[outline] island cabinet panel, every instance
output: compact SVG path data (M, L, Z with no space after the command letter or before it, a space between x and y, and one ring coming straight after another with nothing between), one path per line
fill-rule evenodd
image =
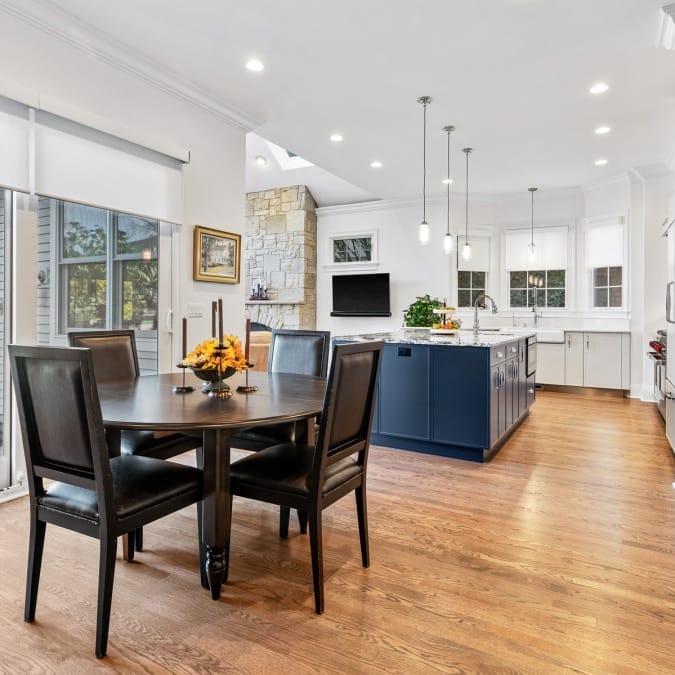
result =
M432 347L431 357L432 415L432 441L479 448L489 447L488 428L489 392L487 378L489 366L487 350L470 347L450 347Z
M429 354L430 348L424 345L404 344L385 344L379 379L379 433L418 439L430 439L429 421L430 389L429 375L430 371Z

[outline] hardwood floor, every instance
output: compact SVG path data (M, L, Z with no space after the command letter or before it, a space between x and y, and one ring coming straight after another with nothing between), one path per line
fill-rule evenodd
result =
M671 673L675 671L675 462L654 405L627 399L584 398L575 394L539 392L530 416L491 462L484 465L377 447L371 449L368 486L372 566L362 569L353 499L343 499L324 513L325 615L314 614L308 537L299 535L296 521L287 541L278 540L276 508L235 499L230 579L217 603L198 584L195 509L187 509L145 529L145 550L131 563L117 563L108 655L101 663L94 658L97 542L54 527L48 528L36 624L22 622L29 504L25 498L0 505L0 672L249 673L505 673Z

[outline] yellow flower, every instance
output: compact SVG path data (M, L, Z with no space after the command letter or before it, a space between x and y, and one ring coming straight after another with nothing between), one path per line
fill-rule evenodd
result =
M219 370L223 371L228 368L233 368L238 371L244 370L248 367L240 340L234 335L225 335L223 339L223 349L218 349L218 339L210 338L197 345L192 351L188 353L183 361L183 365L193 368L205 370Z

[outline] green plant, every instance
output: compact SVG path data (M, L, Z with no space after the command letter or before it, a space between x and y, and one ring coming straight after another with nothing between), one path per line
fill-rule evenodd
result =
M433 310L442 306L442 302L437 298L432 298L427 294L423 296L417 296L416 300L405 310L403 316L405 325L412 327L431 327L435 320L435 316Z

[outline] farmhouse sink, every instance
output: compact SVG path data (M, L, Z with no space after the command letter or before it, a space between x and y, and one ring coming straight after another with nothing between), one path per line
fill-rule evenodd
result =
M505 335L518 335L535 333L537 337L537 342L548 343L564 343L564 330L552 328L544 328L510 327L507 328L502 328L500 332Z

